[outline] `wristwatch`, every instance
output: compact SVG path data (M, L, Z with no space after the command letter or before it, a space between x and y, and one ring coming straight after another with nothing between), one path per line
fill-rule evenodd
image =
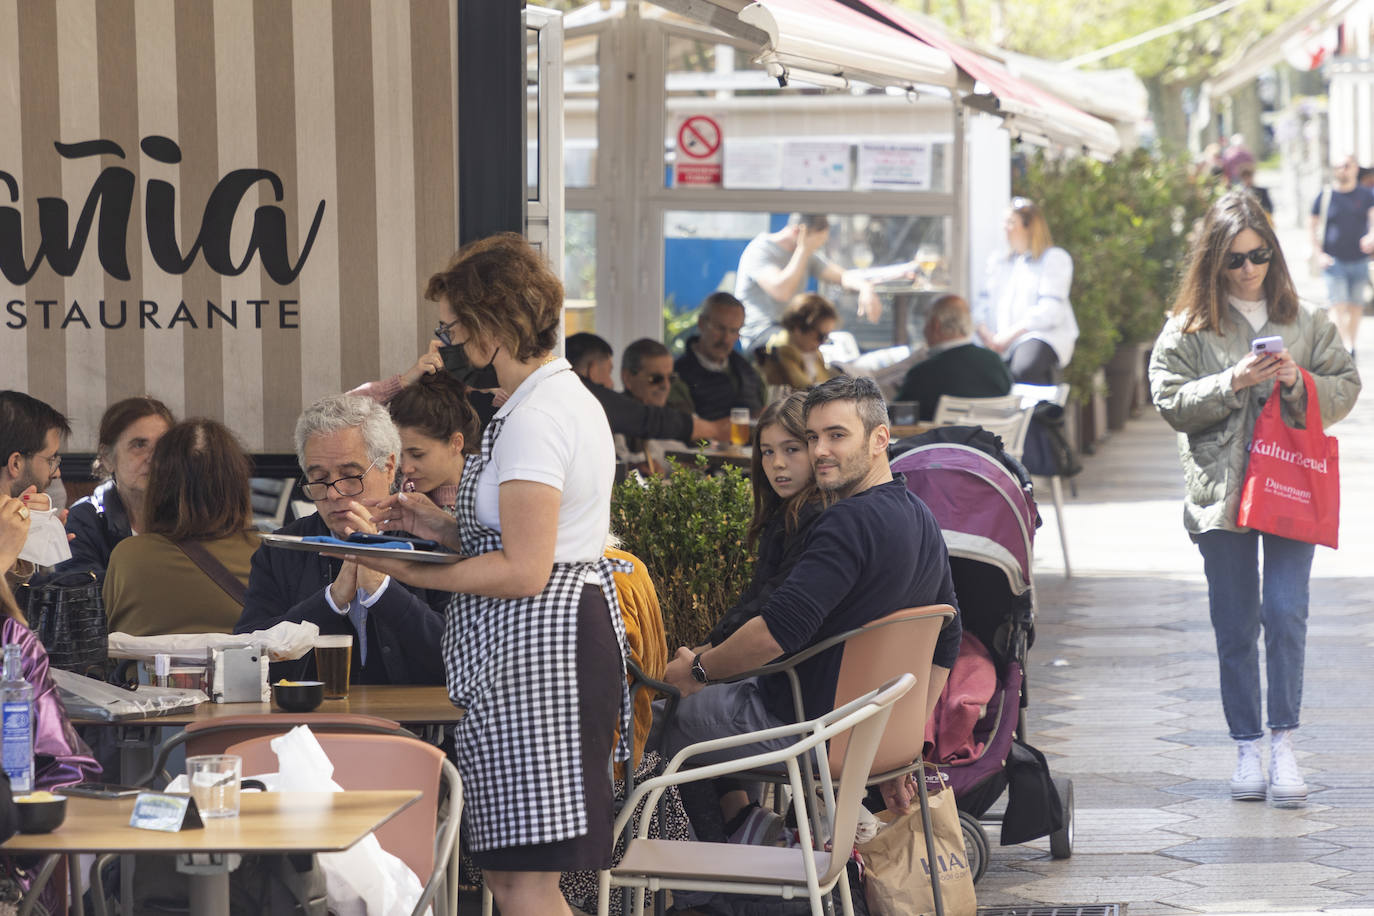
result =
M701 662L702 657L704 653L698 653L694 658L691 671L693 678L698 682L704 684L710 683L710 680Z

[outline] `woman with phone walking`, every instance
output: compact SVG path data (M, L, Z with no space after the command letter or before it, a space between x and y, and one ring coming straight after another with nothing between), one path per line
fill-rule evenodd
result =
M1184 525L1202 555L1220 667L1221 699L1230 734L1237 743L1238 756L1230 787L1233 800L1268 800L1279 808L1305 805L1307 789L1292 749L1292 733L1299 725L1313 545L1238 526L1237 518L1253 429L1263 405L1278 381L1284 419L1291 426L1304 426L1307 398L1317 396L1324 427L1339 421L1352 409L1360 388L1359 377L1337 331L1323 312L1300 305L1276 237L1259 202L1244 190L1227 193L1209 212L1190 258L1169 319L1155 345L1149 371L1153 402L1177 433L1186 482ZM1263 729L1258 649L1261 630L1265 641L1270 756L1267 780L1262 765ZM1310 372L1316 391L1305 386L1299 367ZM1278 337L1282 342L1265 341L1263 350L1251 346L1256 339Z

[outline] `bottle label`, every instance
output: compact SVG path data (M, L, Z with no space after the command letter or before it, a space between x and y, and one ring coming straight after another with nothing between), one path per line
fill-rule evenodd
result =
M0 737L3 747L0 753L4 770L10 779L12 791L17 794L32 791L32 771L33 767L31 713L31 706L27 703L7 702L0 706Z

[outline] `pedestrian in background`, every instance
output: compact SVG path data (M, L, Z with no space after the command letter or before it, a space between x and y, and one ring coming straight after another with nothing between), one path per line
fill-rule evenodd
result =
M1326 283L1331 317L1338 330L1345 348L1354 356L1358 329L1369 284L1369 255L1374 252L1374 190L1358 183L1359 165L1352 154L1335 165L1331 184L1320 193L1312 205L1310 225L1312 267L1321 269Z
M1359 376L1334 327L1322 311L1301 306L1273 229L1255 197L1236 189L1216 203L1206 218L1167 323L1154 348L1149 372L1153 402L1177 433L1186 482L1184 525L1202 555L1220 667L1220 693L1230 735L1237 742L1238 758L1229 786L1233 800L1263 800L1284 807L1305 805L1307 789L1292 749L1291 734L1299 726L1313 545L1239 526L1236 522L1254 425L1278 379L1287 423L1302 425L1308 397L1318 396L1323 426L1337 422L1352 409L1360 388ZM1262 629L1265 644L1271 760L1266 781L1262 763L1262 727L1258 642ZM1252 354L1252 338L1282 336L1284 347L1276 356ZM1298 367L1310 371L1316 390L1306 388Z

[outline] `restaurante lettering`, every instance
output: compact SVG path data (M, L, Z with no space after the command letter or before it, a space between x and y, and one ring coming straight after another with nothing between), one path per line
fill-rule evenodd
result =
M232 170L220 179L208 197L194 242L183 252L176 233L177 189L172 183L159 179L147 179L143 210L148 251L159 268L170 274L185 274L200 254L211 269L222 276L237 276L247 270L256 254L268 276L277 284L291 284L306 263L324 215L325 202L320 200L295 262L288 251L287 215L281 207L268 205L255 207L247 247L237 258L231 250L231 232L237 212L253 186L266 182L278 203L286 194L280 177L270 170L254 168ZM17 206L0 206L0 275L15 286L29 283L45 260L59 276L72 277L81 261L99 208L99 219L95 229L97 257L106 273L117 280L129 280L127 240L137 179L132 170L117 165L104 168L92 184L74 224L70 220L68 202L59 196L37 198L39 242L31 261L25 258L22 210ZM98 139L75 143L54 142L59 157L70 160L106 155L125 159L124 149L112 140ZM169 138L150 134L139 144L145 156L157 162L176 165L183 158L179 145ZM0 169L0 186L7 190L11 204L19 203L19 186L13 175Z
M6 328L17 330L33 327L48 330L67 330L72 327L117 329L127 327L150 329L240 327L290 329L299 329L299 302L294 299L231 299L221 303L209 300L191 305L182 299L175 305L144 299L100 300L83 305L77 300L65 303L49 299L28 301L13 298L6 303Z

